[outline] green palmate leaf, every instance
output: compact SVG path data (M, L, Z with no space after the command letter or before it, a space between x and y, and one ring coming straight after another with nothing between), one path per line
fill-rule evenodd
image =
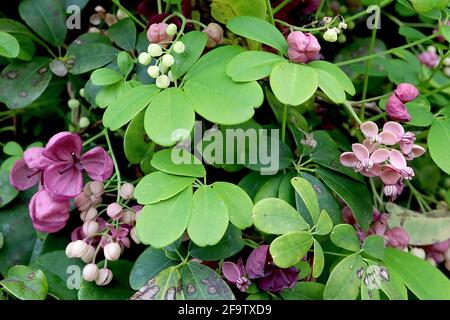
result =
M372 197L364 184L353 180L344 176L323 168L319 168L317 172L322 179L333 191L339 195L342 199L352 210L353 214L354 214L359 225L365 230L367 230L371 221L372 221L373 209Z
M48 286L46 278L44 274L41 270L34 270L26 266L20 265L16 265L9 269L5 279L1 280L0 284L7 292L21 300L45 300L48 290Z
M295 206L295 190L292 186L291 183L291 179L297 175L296 172L292 171L288 171L283 177L280 183L278 190L278 198L285 201L291 205L291 206Z
M269 76L275 64L286 60L283 57L269 52L259 51L247 51L238 55L229 62L226 69L226 73L235 81L240 82L247 82L261 79Z
M68 50L69 55L75 58L75 65L69 70L73 74L80 74L96 69L105 65L115 60L119 50L118 50L110 45L103 43L87 43L81 42L83 43L71 45Z
M13 166L16 161L21 159L21 156L11 156L1 163L0 167L0 171L3 171L10 172ZM6 174L4 178L3 178L5 182L4 181L5 185L7 182L9 185L9 176L7 175ZM1 204L0 206L1 208ZM12 189L12 186L11 187Z
M201 247L215 245L221 240L225 233L228 226L229 219L229 215L226 204L215 190L208 186L203 186L198 188L194 194L193 200L192 213L187 229L190 238L195 244Z
M118 53L117 60L117 64L119 68L120 71L124 77L127 77L132 70L134 65L133 59L131 57L128 52L124 51L122 51Z
M314 254L313 267L312 274L314 278L318 278L321 275L324 268L325 260L323 250L320 244L317 240L313 239L314 245Z
M131 300L184 300L184 294L181 290L181 276L179 270L176 266L173 266L165 269L147 282L142 288L131 297Z
M262 175L258 172L251 172L245 176L239 183L238 186L240 187L253 199L259 190L266 181L270 179L270 176L266 175Z
M322 70L326 72L334 78L344 89L348 93L353 96L355 93L355 89L353 84L347 74L334 64L326 61L312 61L307 65L317 70Z
M12 19L2 18L0 18L0 31L7 32L7 33L15 35L19 34L26 35L31 35L31 31L24 25L20 22Z
M95 97L95 104L101 108L105 108L110 105L114 102L116 98L122 95L126 92L134 88L142 85L141 83L133 80L129 81L125 81L125 79L121 79L121 80L113 84L101 87L101 88L98 92Z
M111 69L107 68L102 68L94 71L91 75L91 80L93 84L102 86L109 85L113 84L123 79L122 75L115 71Z
M434 9L434 8L438 2L438 0L410 0L415 10L420 13L426 13Z
M133 265L130 261L124 260L108 261L108 268L113 272L113 278L110 284L106 286L98 286L93 282L86 282L84 279L81 283L81 286L78 292L78 300L126 300L133 294L133 290L129 287L129 275ZM98 263L99 269L103 267L104 262Z
M237 16L252 16L257 17L263 19L266 17L266 10L267 12L266 3L264 0L213 0L211 6L211 14L213 18L221 23L226 24L228 20Z
M352 254L341 261L336 265L331 273L326 285L323 295L325 300L355 300L359 294L360 288L360 280L357 275L357 273L363 266L363 259L357 254Z
M3 152L8 155L13 156L20 156L23 154L23 150L22 148L17 142L13 141L8 141L3 147Z
M325 210L322 210L319 217L318 221L316 225L316 229L315 233L319 235L326 235L330 233L332 231L333 227L333 222L328 214Z
M148 141L148 138L145 133L144 126L144 114L145 113L141 112L130 122L125 133L124 140L124 151L127 159L130 163L135 164L139 164L142 160L150 147L151 147L152 143Z
M403 282L419 299L442 300L446 300L450 299L450 281L443 273L426 261L408 253L392 248L386 248L384 261L389 271L393 271Z
M251 226L253 222L252 218L253 202L244 190L237 186L231 183L225 182L216 182L212 185L213 188L225 203L229 215L229 219L231 223L240 229L245 229Z
M179 41L183 42L185 46L185 51L182 53L178 53L172 52L175 61L171 68L172 73L174 78L177 79L181 78L189 69L200 57L204 50L208 37L206 33L198 31L193 31L186 34L179 39Z
M304 65L284 62L278 64L274 67L270 76L270 85L274 94L281 103L294 106L300 105L310 99L316 91L318 86L318 77L317 73L314 69Z
M154 85L146 85L144 86L138 86L127 91L122 94L109 105L103 116L103 123L105 127L109 127L113 131L118 129L127 123L143 110L157 95L160 90Z
M405 104L409 114L411 115L411 119L408 124L416 126L425 127L429 126L433 122L434 118L433 114L430 112L431 108L430 104L426 98L420 96L415 100Z
M14 36L17 40L19 44L20 48L17 58L26 61L30 61L33 57L35 53L35 46L31 36L22 34L14 34Z
M77 290L68 288L68 280L71 275L74 268L79 268L81 271L85 264L79 259L72 259L68 258L63 250L58 250L41 255L37 260L30 265L31 268L35 270L40 270L44 273L48 283L48 293L56 298L64 300L77 300Z
M0 208L6 205L12 201L12 200L18 196L19 192L20 191L16 190L12 185L11 187L9 176L9 172L1 168L0 173Z
M144 177L137 185L134 191L134 195L139 204L153 204L170 198L184 190L195 181L195 177L189 177L172 175L162 172L154 172Z
M205 177L206 173L204 166L201 163L195 156L188 152L184 149L166 149L158 152L154 155L151 161L152 166L158 170L162 171L169 174L192 177L199 177L197 178Z
M192 243L189 248L190 255L195 258L206 261L215 261L225 259L230 257L238 253L244 248L245 244L242 238L242 232L237 228L230 224L229 225L226 232L222 239L215 245L212 246L200 247Z
M411 27L405 26L400 26L399 29L399 34L404 36L409 42L413 42L414 41L419 40L426 37L423 33Z
M330 74L326 71L319 69L315 69L318 76L318 86L334 103L339 104L343 103L346 99L346 95L344 89L340 84L337 79Z
M323 292L325 287L323 284L315 282L298 282L294 287L290 289L286 289L280 292L281 295L284 300L323 300Z
M435 119L430 129L428 136L428 143L430 154L433 160L438 166L441 169L448 174L450 174L450 163L448 160L448 147L450 144L450 119Z
M55 46L61 46L64 42L67 33L65 9L61 1L57 0L23 0L19 6L19 12L21 17L28 25L32 29L44 39Z
M247 16L240 16L232 19L227 22L227 28L237 35L253 40L257 41L272 47L284 54L288 54L287 53L288 46L286 40L279 30L275 26L264 20L255 17Z
M295 232L287 233L275 239L271 244L269 250L274 262L278 267L283 268L287 268L293 266L299 262L307 253L313 244L313 239L311 233L303 231L297 231Z
M271 198L277 198L279 187L284 176L280 173L270 178L263 184L262 185L256 194L254 198L254 203L256 203L262 200L262 199Z
M42 57L35 57L31 62L14 62L10 64L2 70L0 80L0 101L4 102L9 109L17 109L26 107L38 98L46 89L52 77L52 74L49 69L48 66L50 59Z
M136 41L136 26L131 18L126 18L119 21L111 26L108 30L108 36L116 45L125 50L130 50L134 49Z
M256 203L253 209L253 221L257 229L263 232L273 234L286 234L295 231L306 230L309 226L292 206L280 199L274 198L266 198Z
M0 31L0 56L3 56L9 58L14 58L18 56L20 50L20 46L19 43L16 38L5 32Z
M259 107L263 102L264 95L261 88L257 82L237 83L231 80L225 73L226 66L230 60L243 51L243 49L237 46L225 46L216 49L201 57L193 66L186 75L184 79L186 81L183 88L193 105L196 112L209 121L220 124L231 125L243 123L252 118L254 112L254 108Z
M318 222L320 213L319 204L315 191L311 184L305 179L300 177L294 177L291 181L292 186L294 187L296 191L302 199L308 211L312 218L312 220L315 224Z
M390 300L408 300L408 292L403 282L402 278L395 272L391 269L387 272L389 272L389 281L381 281L380 284L380 288L386 295Z
M450 26L442 24L439 29L441 34L445 38L447 42L450 42Z
M212 269L197 262L189 262L181 267L180 271L182 282L182 291L186 300L234 300L235 298L230 288L220 276Z
M370 289L365 285L365 281L363 276L360 281L360 294L361 300L365 301L366 300L370 300L375 301L380 300L380 293L379 289L371 288Z
M157 275L162 271L169 267L177 265L177 262L166 257L164 250L149 247L138 257L131 270L129 278L130 285L132 289L137 290L143 287L149 280Z
M382 260L384 257L384 253L385 245L384 240L381 236L375 235L370 235L365 239L363 243L362 248L364 252L373 257Z
M192 130L194 125L195 117L194 109L191 102L183 91L178 88L170 88L164 90L153 99L146 111L144 123L145 129L151 140L160 145L165 146L170 146L187 138Z
M162 248L176 241L185 231L191 215L193 201L192 196L192 187L187 187L185 190L167 200L154 204L145 205L136 223L136 228L139 238L143 243L151 245L156 248Z
M360 243L357 235L355 230L352 225L346 224L339 224L334 227L331 233L330 238L333 243L337 246L345 249L351 251L360 251Z

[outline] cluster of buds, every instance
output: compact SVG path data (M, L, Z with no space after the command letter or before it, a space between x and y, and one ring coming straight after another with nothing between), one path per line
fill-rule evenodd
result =
M150 65L147 70L148 75L152 78L156 79L156 85L162 89L169 87L170 83L174 81L171 69L169 68L176 62L172 54L171 56L172 49L175 53L182 54L185 50L185 46L183 42L179 41L172 42L173 37L177 34L177 26L174 24L166 24L165 22L153 24L148 28L147 37L150 43L146 52L141 52L138 58L139 63L145 66ZM170 44L172 45L168 48L166 47ZM152 60L155 62L151 64Z
M424 148L415 144L415 134L411 132L405 132L403 127L399 123L391 121L384 124L382 131L380 133L378 127L373 121L367 121L360 126L361 131L366 139L362 143L356 143L352 145L352 152L345 152L341 154L340 161L343 165L351 168L365 176L370 177L380 177L384 185L384 194L393 201L403 192L403 180L409 180L413 178L415 174L413 169L407 165L407 160L411 160L420 156L425 152ZM399 150L392 148L398 144Z
M91 15L89 21L93 27L90 27L89 32L101 33L105 33L105 30L101 30L98 28L103 21L109 27L110 27L119 21L128 17L127 13L120 9L118 9L115 15L107 12L102 6L96 6L94 10L97 12Z
M408 83L402 83L397 86L393 93L389 98L386 104L386 112L389 118L395 121L400 121L407 122L411 120L411 117L404 103L410 102L419 96L419 92L416 87Z
M129 207L116 202L108 204L106 208L99 212L98 208L102 206L102 197L105 192L103 183L95 181L91 181L84 186L83 190L75 199L75 207L80 211L80 218L84 224L73 231L71 236L72 242L70 242L66 248L66 255L70 258L81 258L86 265L83 271L83 279L87 281L95 281L96 284L101 286L109 284L113 277L112 271L107 268L107 261L115 261L119 259L125 248L129 248L131 244L130 238L136 243L140 243L136 233L135 226L136 218L142 208L141 206L135 206ZM124 183L118 190L121 200L128 201L133 199L134 186L129 183ZM102 250L105 260L105 267L100 270L95 262L97 254ZM110 221L107 221L100 216L104 211L108 216Z
M338 27L328 28L324 34L323 35L323 39L328 42L335 42L338 40L338 36L342 31L347 29L348 27L348 25L343 21L341 21L338 25Z
M410 239L406 231L401 227L389 228L388 223L389 215L385 213L381 213L376 209L374 209L373 214L373 221L367 233L358 225L351 209L346 205L342 210L342 216L344 222L351 225L356 229L359 240L362 242L370 235L376 235L380 236L384 239L386 247L387 246L405 250L407 247Z
M414 247L410 249L410 253L422 259L426 260L433 265L436 266L442 263L444 263L445 268L450 272L450 238L448 240L430 245L419 247Z

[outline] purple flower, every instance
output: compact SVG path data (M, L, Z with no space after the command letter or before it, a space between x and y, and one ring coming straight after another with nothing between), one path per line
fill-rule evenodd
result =
M222 272L225 278L230 282L236 285L236 286L240 291L245 292L250 285L250 281L245 277L245 268L242 260L240 257L237 264L228 261L223 264L222 268Z
M318 59L321 47L314 35L308 33L304 33L300 31L291 32L287 38L287 42L289 47L288 52L288 56L291 61L298 63L306 63L310 61Z
M115 242L120 244L121 248L125 248L123 247L129 248L131 244L129 239L128 237L129 231L131 228L131 226L125 227L121 227L117 228L113 225L106 222L106 226L109 230L109 234L103 236L99 244L103 247L112 242Z
M90 178L97 181L103 181L111 176L113 168L112 160L105 150L101 147L96 147L81 155L82 147L81 139L78 135L67 132L61 132L51 138L45 148L42 154L47 158L53 162L53 163L44 169L43 176L43 180L45 188L55 199L66 199L73 198L81 192L83 187L83 171L86 171Z
M399 227L395 227L392 229L387 230L385 234L385 239L386 237L387 241L386 245L392 247L403 249L407 246L409 241L409 237L405 230L403 228Z
M375 150L371 155L367 147L362 144L356 143L352 145L352 152L345 152L341 154L340 158L340 162L345 166L353 168L365 176L370 177L379 176L381 172L381 167L379 164L387 160L390 152L386 149L381 149Z
M407 122L411 120L411 117L408 111L403 103L394 92L389 98L387 103L386 104L386 112L387 114L392 120L399 121Z
M422 52L418 57L420 62L429 68L433 68L437 65L439 64L439 56L433 51L424 51L426 52Z
M70 204L68 200L60 201L54 200L46 191L42 189L33 196L29 204L29 211L34 228L39 231L50 233L57 232L63 228L69 218Z
M411 101L415 99L419 94L419 92L417 88L413 85L408 83L402 83L400 84L399 84L394 92L400 100L404 103L406 103Z
M287 288L292 288L296 284L298 276L298 270L294 267L283 269L280 268L275 265L269 252L269 245L262 245L252 251L247 260L245 268L250 279L257 279L258 285L261 290L274 292L278 292Z
M416 139L414 133L410 132L405 132L402 126L396 122L390 121L383 126L383 131L390 132L396 136L396 140L399 145L402 152L408 160L411 160L422 155L425 151L425 149L418 145L414 144Z

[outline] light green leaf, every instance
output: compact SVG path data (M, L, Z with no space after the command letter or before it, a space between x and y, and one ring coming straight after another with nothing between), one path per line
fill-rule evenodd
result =
M326 211L322 210L319 217L316 227L315 233L319 235L326 235L330 233L332 231L333 227L333 223L330 217Z
M46 278L44 274L41 270L34 270L26 266L21 265L17 265L10 268L5 278L0 281L0 285L10 294L21 300L45 300L48 290L48 286Z
M330 238L333 243L337 246L345 249L351 251L360 251L360 243L355 230L352 225L346 224L339 224L334 227L331 233Z
M397 275L391 268L389 271L388 269L389 277L389 281L381 281L380 286L380 288L386 295L390 300L408 300L408 292L402 280L399 275Z
M154 154L154 155L151 161L151 165L158 170L162 171L169 174L192 177L199 177L197 178L205 177L206 173L204 166L200 162L195 156L188 152L184 149L164 149ZM176 161L180 161L180 163L174 161L174 158Z
M280 102L288 105L295 106L302 104L312 97L316 91L318 86L318 74L313 68L303 65L285 62L281 62L274 67L270 76L270 85L274 94Z
M13 156L20 156L23 154L23 150L22 148L17 142L13 141L8 141L3 147L3 152L8 155Z
M139 204L153 204L170 198L184 190L195 181L195 177L189 177L172 175L157 171L145 176L137 185L134 191L134 195Z
M198 188L194 194L193 199L192 214L187 229L190 238L195 244L201 247L215 245L221 240L225 233L228 226L229 216L226 204L215 190L208 186L203 186Z
M348 75L344 71L334 64L326 61L313 61L309 63L308 62L308 66L313 67L312 68L325 71L336 79L343 88L348 93L352 96L355 95L355 89L353 84Z
M254 203L256 203L266 198L277 198L278 194L278 192L282 179L283 181L283 176L280 172L279 174L270 177L259 189L254 198Z
M284 201L276 198L266 198L256 203L253 209L253 221L257 229L263 232L273 234L286 234L295 231L307 230L309 226L294 208Z
M321 275L324 268L325 260L323 250L320 244L317 240L313 239L314 245L314 252L313 267L312 274L314 278L317 278Z
M305 179L301 177L294 177L291 181L292 185L298 194L302 199L311 216L315 225L318 222L320 213L319 204L316 193L311 184Z
M155 204L151 204L144 206L136 222L136 230L139 238L143 243L151 245L156 248L163 248L177 240L185 231L191 216L192 206L192 187L187 187L183 191L169 199Z
M273 25L266 21L259 18L254 17L250 16L239 16L229 20L227 23L227 28L234 33L240 36L263 43L276 49L282 53L287 55L288 46L286 40L280 31Z
M283 268L287 268L293 266L299 262L307 253L313 244L313 239L311 233L303 231L297 231L282 235L275 239L271 244L269 250L274 262L278 267Z
M373 257L382 260L384 257L384 253L385 245L384 240L381 236L375 235L370 235L365 239L363 243L362 248L364 252Z
M125 18L112 25L108 30L108 37L116 44L120 47L125 50L130 50L134 49L136 41L136 26L131 18Z
M290 289L286 289L280 292L280 293L284 300L323 300L323 292L325 287L323 284L315 282L298 282L294 287Z
M117 58L117 64L120 71L125 78L129 75L132 70L134 66L134 64L133 60L129 54L129 53L125 51L122 51L118 53Z
M419 96L418 98L412 101L405 104L409 114L411 115L411 119L407 124L422 127L427 127L433 122L434 118L433 114L430 112L431 108L430 104L426 98Z
M227 23L229 19L238 16L254 16L263 19L266 17L266 13L267 9L265 0L212 0L211 7L211 14L213 18L223 24Z
M144 126L144 114L145 113L141 112L130 122L126 130L123 142L124 144L123 148L124 148L125 155L128 161L133 164L139 164L143 159L148 150L155 144L148 141L148 138L145 133Z
M7 58L14 58L18 56L20 50L20 46L19 43L16 38L5 32L0 31L0 56L3 56Z
M440 27L440 32L444 38L445 38L447 42L450 42L450 26L442 24Z
M448 160L448 148L450 144L450 119L435 119L430 129L428 136L428 145L430 154L433 160L438 166L441 169L448 174L450 174L450 163Z
M114 84L115 83L123 79L122 75L111 69L107 68L102 68L94 71L91 75L91 80L93 84L101 86Z
M171 52L175 61L171 68L172 73L174 78L177 79L181 78L189 69L200 57L204 50L208 37L205 32L195 31L191 31L183 36L178 40L185 44L185 51L182 53Z
M337 79L332 76L332 75L325 71L320 69L315 69L318 76L318 85L321 90L336 104L340 104L346 101L346 95L344 89L340 84Z
M269 76L275 64L286 60L283 57L269 52L261 51L247 51L238 55L229 62L226 69L226 73L235 81L240 82L247 82L261 79Z

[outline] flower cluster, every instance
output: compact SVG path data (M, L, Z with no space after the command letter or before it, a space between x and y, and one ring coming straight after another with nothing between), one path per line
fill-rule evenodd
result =
M225 278L236 286L240 291L245 292L250 284L250 279L256 280L259 288L264 291L277 292L287 288L291 288L296 284L299 271L294 267L283 269L280 268L275 265L269 252L269 245L262 245L252 251L247 260L245 267L241 259L240 258L237 265L231 262L225 262L222 268L222 272Z
M64 227L69 217L70 200L79 194L83 187L83 173L86 172L91 179L97 181L104 181L111 176L113 168L112 160L106 151L101 147L95 147L82 155L82 141L78 135L68 132L60 132L50 139L45 148L33 147L26 150L23 158L15 162L10 172L10 183L17 189L23 191L39 183L39 190L32 198L29 205L29 209L33 224L36 230L50 233L59 231Z
M368 121L359 126L366 139L361 143L356 143L352 145L352 152L345 152L341 154L340 161L343 165L351 168L365 176L370 177L380 177L384 185L384 192L392 201L403 192L403 180L409 180L413 178L415 174L413 169L407 165L407 160L411 160L422 155L426 150L422 147L415 144L415 134L411 132L405 132L403 127L396 122L391 121L384 124L382 131L380 133L378 127L374 122ZM391 147L398 144L400 151Z
M141 206L125 207L116 202L109 204L106 208L99 212L97 208L104 205L101 204L104 191L104 186L102 182L92 181L85 185L82 192L76 197L74 202L75 206L80 212L80 218L83 222L82 226L78 227L71 233L71 241L66 248L66 255L70 258L81 258L86 264L83 270L83 278L87 281L95 281L97 285L103 286L109 284L113 277L112 271L107 268L107 261L113 261L118 260L125 248L129 248L131 244L130 238L136 243L140 243L136 233L135 226L136 218L142 208ZM129 183L124 183L118 192L122 199L127 201L133 199L134 186ZM101 249L105 258L105 266L99 270L95 260ZM105 210L110 219L109 223L100 216Z
M340 22L338 26L339 27L328 28L326 32L324 33L323 38L325 41L330 42L336 42L338 39L338 35L343 31L341 30L346 30L348 27L346 23L344 22Z
M352 211L347 205L342 210L342 216L345 223L353 225L357 232L359 240L362 242L370 235L377 235L383 237L385 241L385 245L391 247L397 248L402 250L406 248L409 242L409 237L406 231L402 227L398 227L390 228L387 223L389 216L388 214L384 213L381 214L377 209L374 209L373 214L373 221L368 231L368 232L363 231L357 223Z
M396 121L400 121L407 122L411 120L411 117L405 105L407 103L415 99L420 94L416 87L408 83L402 83L397 86L393 93L389 98L386 104L386 112L390 119Z

